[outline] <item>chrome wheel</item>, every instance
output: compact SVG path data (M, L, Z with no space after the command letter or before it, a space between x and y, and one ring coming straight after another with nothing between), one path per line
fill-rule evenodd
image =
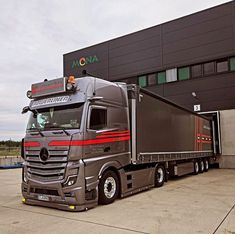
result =
M159 167L157 170L157 177L158 183L162 183L164 179L164 173L163 168Z
M113 177L109 177L105 180L104 187L104 193L107 198L112 198L116 192L116 182L114 178Z
M207 158L204 162L204 166L206 173L209 169L209 163Z
M194 163L194 174L198 174L199 172L199 165L197 161Z
M200 161L200 172L203 173L204 171L204 162L202 161Z
M104 172L100 180L98 187L98 200L99 204L109 204L111 203L118 197L119 193L120 184L118 174L111 170L109 170Z
M160 187L164 184L165 180L166 172L165 174L165 169L164 165L157 165L155 169L155 187Z

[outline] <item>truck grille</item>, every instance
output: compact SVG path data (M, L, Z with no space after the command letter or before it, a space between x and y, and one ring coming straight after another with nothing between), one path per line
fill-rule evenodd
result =
M48 150L50 156L45 162L40 160L39 156L40 152L39 150L27 150L25 155L26 157L26 165L29 178L45 182L58 180L62 180L64 177L66 167L68 159L67 154L68 156L68 150Z

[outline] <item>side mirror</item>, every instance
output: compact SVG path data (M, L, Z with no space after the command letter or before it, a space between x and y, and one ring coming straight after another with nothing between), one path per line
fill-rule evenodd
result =
M29 106L25 106L22 110L21 114L22 113L23 114L27 113L30 109Z

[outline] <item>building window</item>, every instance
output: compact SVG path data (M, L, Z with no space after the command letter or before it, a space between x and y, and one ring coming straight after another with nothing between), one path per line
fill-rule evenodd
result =
M216 73L215 72L215 63L213 62L208 62L210 63L206 63L202 66L204 66L204 75L208 75Z
M186 80L190 78L190 71L189 67L182 67L184 68L179 68L178 71L178 79L181 80Z
M138 83L140 87L146 87L147 85L147 77L145 76L142 76L138 77Z
M166 70L166 81L168 82L172 82L177 81L177 69L175 68L173 69Z
M202 75L202 65L200 64L196 65L191 66L191 74L192 78L195 78L203 76Z
M157 80L156 77L157 79L156 74L151 74L149 75L148 76L148 84L149 86L154 85L156 85Z
M228 62L226 59L225 61L221 61L217 62L216 66L217 70L218 73L223 72L227 72L228 70Z
M166 83L166 72L160 72L156 74L158 75L157 76L158 84L162 84Z
M235 71L235 57L231 58L230 59L230 71Z

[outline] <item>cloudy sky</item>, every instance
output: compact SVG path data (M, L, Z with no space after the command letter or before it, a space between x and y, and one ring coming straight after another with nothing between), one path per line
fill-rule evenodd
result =
M46 78L62 77L63 73L63 54L107 40L133 32L168 21L183 16L217 5L227 2L222 0L114 0L101 0L97 1L87 0L10 0L7 1L0 0L1 5L0 12L0 126L0 140L9 140L7 139L19 140L23 137L28 117L27 115L21 115L22 108L28 104L28 100L25 94L30 87L31 83L39 82Z

